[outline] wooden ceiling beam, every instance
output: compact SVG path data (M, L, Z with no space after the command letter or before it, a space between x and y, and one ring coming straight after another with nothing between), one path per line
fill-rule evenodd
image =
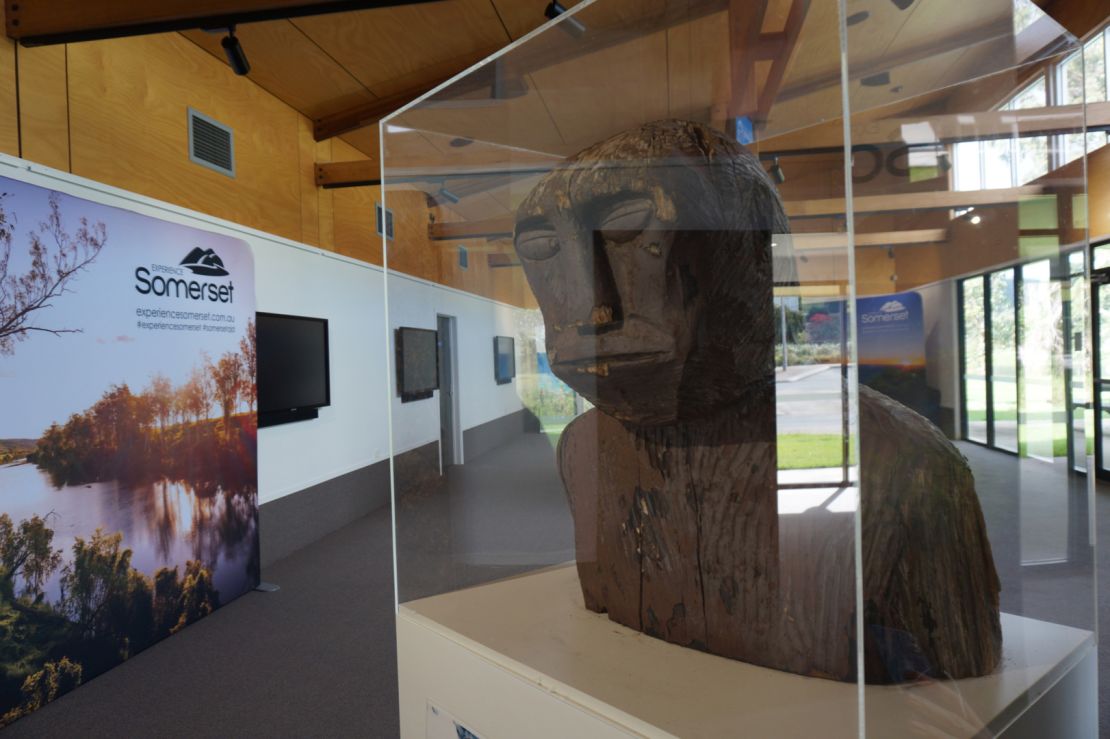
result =
M759 39L769 0L730 0L728 13L729 35L729 64L731 91L728 112L729 119L755 115L758 110L758 89L755 71L755 64L758 58Z
M204 28L225 28L231 25L323 14L431 2L435 0L14 0L4 3L7 35L25 46L35 46L96 40Z
M766 119L781 87L786 70L797 44L801 29L809 9L810 0L793 0L787 19L779 53L774 57L770 71L758 98L757 117L762 120Z
M317 163L315 175L317 186L327 189L347 187L370 186L379 185L381 172L378 160L367 159L351 161L326 163Z

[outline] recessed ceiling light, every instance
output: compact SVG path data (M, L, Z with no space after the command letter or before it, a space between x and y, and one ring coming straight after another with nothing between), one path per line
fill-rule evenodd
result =
M868 19L869 17L869 11L864 10L853 14L847 17L846 22L847 26L854 26Z

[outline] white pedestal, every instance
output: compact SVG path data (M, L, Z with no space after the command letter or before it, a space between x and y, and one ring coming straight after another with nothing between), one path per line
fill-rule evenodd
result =
M762 668L673 645L630 630L584 609L574 566L568 565L461 591L412 602L400 607L397 622L401 725L403 739L455 739L455 721L482 739L538 739L574 737L816 737L859 737L859 686ZM863 693L868 737L917 736L915 724L943 727L951 736L971 736L985 728L990 735L1094 738L1097 734L1097 693L1091 632L1003 614L1004 662L997 673L981 678L904 686L868 686Z

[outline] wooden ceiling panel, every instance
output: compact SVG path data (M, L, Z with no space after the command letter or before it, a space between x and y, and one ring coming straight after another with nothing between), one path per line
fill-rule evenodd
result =
M667 117L669 110L668 96L667 35L665 30L558 64L532 74L548 109L569 148L568 153L573 153L588 145L640 123Z
M570 154L558 128L554 125L543 100L536 91L534 83L529 83L529 91L526 95L506 100L493 100L480 95L451 100L446 95L402 114L395 122L400 125L421 130L439 141L439 152L450 153L444 149L454 137L469 138L477 143L462 149L455 149L454 157L465 150L469 155L488 147L501 148L508 147L555 154Z
M283 20L242 25L236 33L251 64L250 79L304 115L315 118L373 100L375 96L330 56L289 21ZM196 30L183 32L184 36L225 63L227 58L220 44L222 35Z
M728 22L724 11L669 28L667 44L669 100L670 116L687 119L714 122L719 126L723 126L730 91L729 82Z
M510 40L489 0L446 0L433 3L296 19L293 23L342 65L364 85L379 96L389 95L388 85L402 78L410 78L438 64L471 57L479 50L500 48ZM432 74L420 82L431 81Z

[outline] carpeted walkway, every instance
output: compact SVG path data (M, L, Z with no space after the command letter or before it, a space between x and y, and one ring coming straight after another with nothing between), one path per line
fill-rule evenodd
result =
M251 593L7 729L4 736L173 737L394 737L398 735L390 522L389 511L384 508L271 566L264 577L282 586L277 594ZM425 494L417 509L401 510L402 537L417 541L424 526L433 524L444 535L425 542L419 562L409 562L409 580L402 572L402 587L411 597L567 559L571 528L545 438L536 436L452 470L448 484ZM1068 495L1082 495L1083 478L1074 478L1067 494L1059 484L1059 472L1053 467L961 444L974 469L1000 571L1005 610L1087 627L1092 617L1090 563L1073 566L1022 566L1023 561L1045 560L1068 552ZM1110 651L1104 643L1099 649L1102 735L1110 738ZM1110 627L1110 547L1101 547L1099 574L1099 614ZM1110 487L1098 489L1098 537L1110 543ZM1085 522L1071 519L1072 528Z

